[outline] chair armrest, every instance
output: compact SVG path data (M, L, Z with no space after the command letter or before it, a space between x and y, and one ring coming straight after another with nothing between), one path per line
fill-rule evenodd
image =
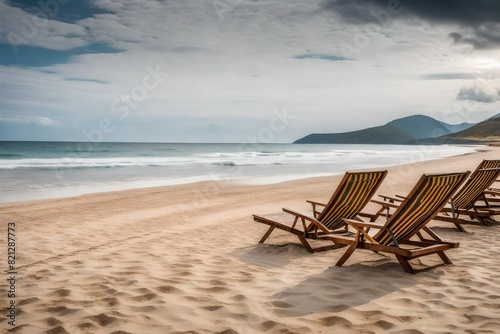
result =
M310 200L307 200L305 201L313 205L314 207L314 205L321 206L326 206L326 204L324 203L314 201Z
M288 213L297 217L302 218L308 221L320 223L321 224L317 219L311 216L301 212L286 208L282 208L283 212Z
M312 209L314 217L316 218L321 214L322 210L321 208L321 211L317 209L318 205L320 207L326 207L326 204L319 202L309 200L305 201L309 203L312 205Z
M313 224L323 232L326 233L331 233L331 231L315 218L303 213L293 210L285 208L282 208L283 212L293 215L296 217L300 218Z
M383 198L384 201L390 201L391 203L396 202L402 202L404 199L405 198L399 195L395 195L395 197L391 196L383 195L377 195L382 198Z
M370 223L366 222L362 222L350 219L345 219L344 217L344 222L346 223L357 231L356 236L356 244L364 238L365 238L370 242L376 244L378 243L373 238L373 237L368 234L369 229L372 228L380 229L385 227L378 224Z
M362 222L350 219L345 219L344 217L344 222L355 228L358 227L363 227L380 229L384 227L383 225L367 222Z
M399 206L393 203L381 201L375 200L371 200L371 202L378 204L384 207L398 208Z

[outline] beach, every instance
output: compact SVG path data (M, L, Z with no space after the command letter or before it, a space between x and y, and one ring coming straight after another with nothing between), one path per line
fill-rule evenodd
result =
M82 196L0 204L0 213L3 229L0 246L4 255L7 248L7 223L15 221L16 241L15 327L9 325L6 271L2 277L0 326L3 332L36 333L298 333L496 333L500 327L500 271L499 226L466 225L467 233L459 233L452 224L432 221L428 225L446 240L460 242L460 247L446 252L455 265L442 266L414 275L406 274L394 257L365 251L355 252L343 267L334 267L335 263L343 253L343 249L311 254L306 252L294 235L276 230L263 245L257 243L268 227L252 221L252 214L280 213L282 206L301 211L309 210L307 200L327 201L343 175L334 175L267 184L247 184L235 181L207 181L187 184L89 194ZM407 194L423 173L459 172L474 169L484 159L499 159L500 147L484 146L473 153L441 159L388 167L389 173L377 194ZM418 268L441 262L436 255L412 261ZM366 211L373 212L377 207L370 203ZM2 257L2 267L6 269L6 257Z

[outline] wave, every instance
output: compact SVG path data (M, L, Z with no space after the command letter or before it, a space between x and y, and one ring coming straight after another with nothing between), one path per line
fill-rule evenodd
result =
M156 167L179 166L187 166L191 165L196 166L204 165L221 166L242 166L265 165L292 164L308 164L326 162L331 162L336 154L327 154L329 155L305 153L301 154L297 153L290 154L286 153L275 153L267 155L263 155L258 152L235 152L233 153L224 153L202 154L180 157L165 157L151 156L147 154L142 154L138 156L130 157L96 158L62 158L12 159L4 160L0 159L0 170L31 169L38 169L42 170L53 169L107 168L128 167Z
M449 155L454 153L444 154L443 150L438 150L428 156L425 151L419 151L413 147L407 150L394 150L390 151L376 150L345 150L339 149L319 152L303 151L269 152L263 151L229 152L197 153L172 156L161 156L155 155L150 152L136 152L133 156L113 157L70 157L48 158L33 158L29 159L16 157L11 154L0 156L0 170L33 169L43 170L60 169L103 168L136 167L198 166L222 166L226 167L237 166L282 165L308 165L334 163L354 164L362 158L364 163L376 163L384 159L389 159L395 163L403 163L402 158L417 153L424 153L426 159Z

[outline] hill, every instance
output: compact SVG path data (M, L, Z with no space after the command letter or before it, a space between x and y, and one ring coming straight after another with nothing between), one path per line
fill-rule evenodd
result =
M473 125L468 123L463 123L459 125L450 125L427 116L421 115L414 115L394 120L384 125L360 130L342 133L311 134L294 142L303 144L312 143L331 143L354 144L411 144L419 140L429 138L434 138L453 133L455 129L462 130Z
M485 141L494 140L500 140L500 114L495 116L477 124L465 130L455 133L444 136L444 138L464 139L473 140Z

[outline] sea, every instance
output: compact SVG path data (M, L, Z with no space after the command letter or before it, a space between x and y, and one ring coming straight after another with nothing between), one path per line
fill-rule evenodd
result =
M379 167L424 161L473 152L477 147L445 145L440 146L366 145L314 144L271 144L249 143L240 144L186 143L133 143L45 142L0 142L0 203L28 200L74 196L90 193L188 183L208 180L246 184L268 184L309 177L342 174L349 170Z

